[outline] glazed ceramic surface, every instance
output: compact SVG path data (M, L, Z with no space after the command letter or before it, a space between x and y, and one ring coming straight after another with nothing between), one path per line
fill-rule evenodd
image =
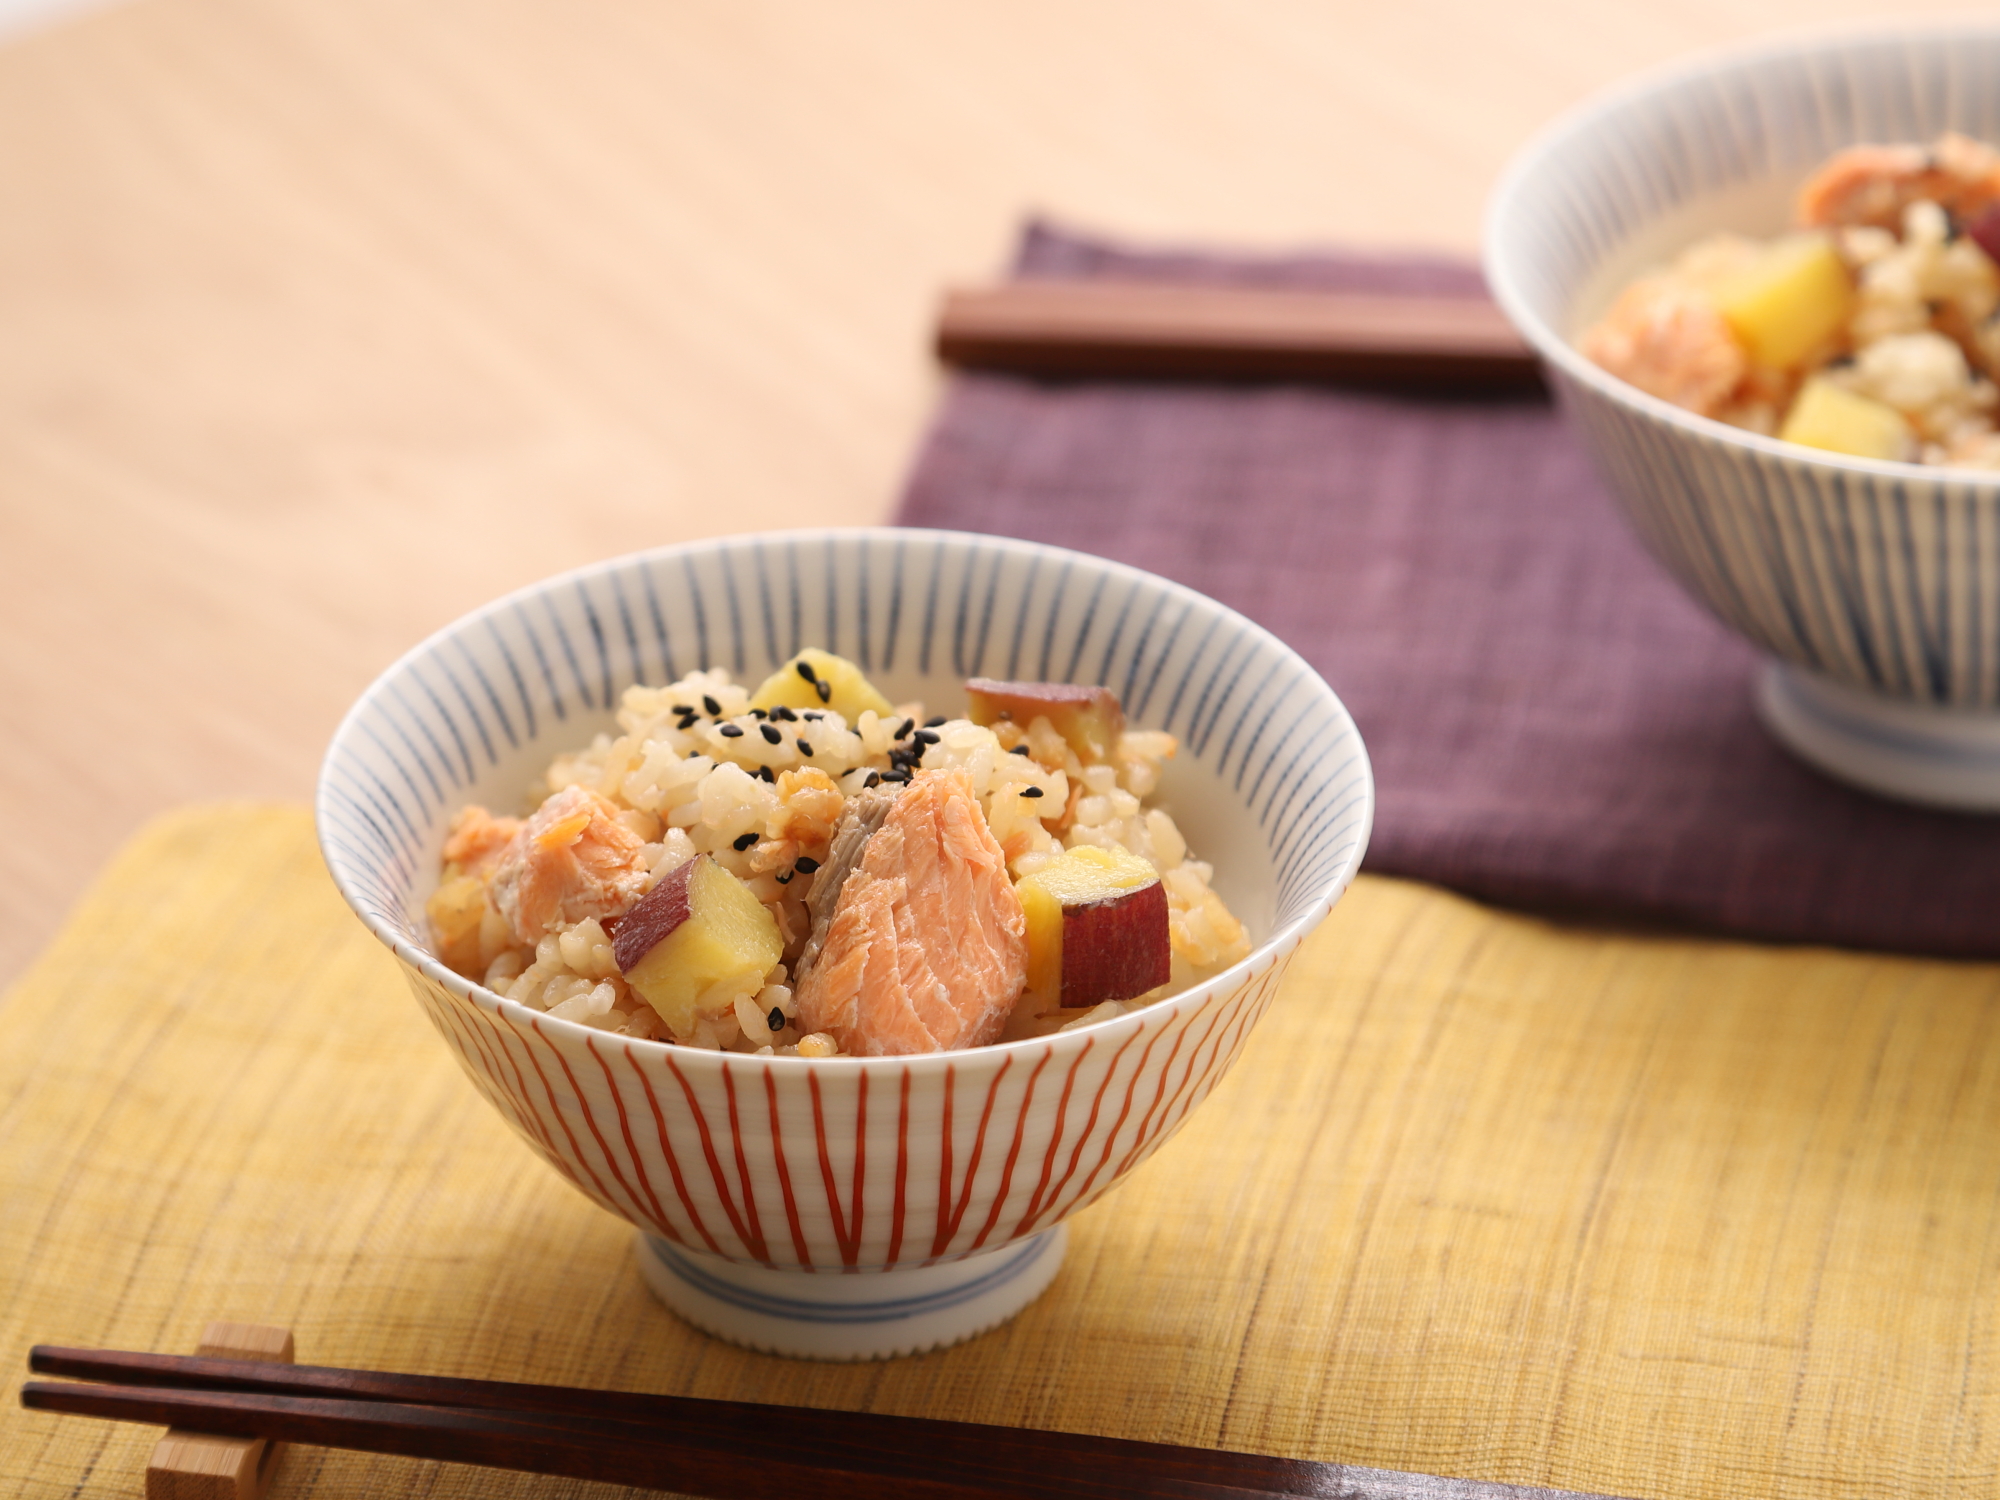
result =
M1351 881L1366 844L1373 804L1369 763L1353 724L1332 691L1283 643L1223 606L1157 577L1081 555L1000 539L938 532L876 531L765 535L634 555L553 579L468 616L413 651L372 686L340 728L324 765L317 805L324 853L345 898L399 958L420 1003L478 1088L533 1149L595 1203L637 1225L653 1246L649 1280L687 1265L701 1295L753 1300L769 1292L724 1269L857 1272L932 1267L1030 1242L1106 1191L1169 1137L1223 1075L1272 997L1290 955ZM1250 958L1194 989L1126 1017L1046 1038L926 1057L822 1060L728 1055L609 1035L515 1005L445 969L428 951L422 913L451 815L468 801L513 808L555 753L610 727L621 690L719 664L753 683L807 644L854 658L895 702L921 697L932 712L959 712L966 675L1104 683L1118 692L1134 724L1172 731L1182 743L1159 793L1256 942ZM1061 1253L1020 1257L1045 1283Z
M1580 108L1526 148L1509 168L1488 212L1485 271L1496 298L1545 359L1560 400L1584 436L1607 483L1649 549L1699 601L1780 663L1778 685L1760 690L1760 709L1781 739L1828 770L1895 795L1959 806L2000 807L2000 476L1861 460L1780 443L1692 414L1638 391L1579 356L1571 343L1630 279L1715 229L1767 236L1787 227L1797 184L1834 149L1861 141L1928 141L1946 129L2000 142L2000 26L1963 24L1935 29L1816 37L1710 58L1645 78Z

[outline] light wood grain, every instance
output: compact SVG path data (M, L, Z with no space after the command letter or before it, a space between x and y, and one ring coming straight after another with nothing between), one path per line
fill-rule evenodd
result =
M0 50L0 735L0 980L16 974L108 851L154 809L195 798L308 795L319 753L343 709L380 667L428 631L483 600L559 568L649 544L746 529L884 518L935 391L926 327L940 287L994 275L1026 210L1141 236L1271 245L1337 242L1473 248L1486 189L1509 152L1554 112L1632 69L1785 24L1894 12L1863 0L1535 0L1334 7L1297 0L937 6L924 0L646 5L633 0L141 0L30 34Z

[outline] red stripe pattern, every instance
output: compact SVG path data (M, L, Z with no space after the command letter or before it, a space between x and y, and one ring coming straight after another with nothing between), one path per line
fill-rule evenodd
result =
M1043 1231L1100 1196L1164 1142L1222 1078L1275 993L1297 942L1245 969L1117 1020L1033 1041L924 1058L797 1060L728 1055L638 1041L553 1020L405 967L418 1000L475 1085L532 1148L599 1206L680 1246L758 1265L858 1271L953 1260Z

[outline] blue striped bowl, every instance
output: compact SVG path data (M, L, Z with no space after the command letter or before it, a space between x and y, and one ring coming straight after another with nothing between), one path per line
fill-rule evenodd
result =
M366 925L396 954L417 998L474 1083L531 1147L594 1202L638 1227L641 1269L665 1301L702 1328L774 1352L852 1359L951 1343L1008 1315L1044 1286L1060 1264L1062 1223L1155 1151L1228 1069L1305 934L1325 916L1355 875L1372 821L1369 761L1346 709L1304 661L1267 632L1217 603L1161 578L1081 554L978 535L887 530L769 534L665 549L590 567L517 592L447 628L392 666L347 715L323 763L317 805L322 848L337 885ZM523 1008L445 969L428 950L423 914L451 814L468 801L512 808L554 755L609 727L622 689L717 665L755 682L806 644L851 656L892 699L957 709L967 675L1102 683L1117 691L1133 721L1180 737L1159 793L1256 942L1250 958L1193 989L1122 1018L1049 1037L927 1057L807 1059L727 1055L608 1035Z
M1633 276L1717 228L1765 236L1786 227L1796 185L1831 151L1860 141L1928 141L1947 128L2000 142L2000 24L1961 23L1933 28L1818 36L1712 57L1650 75L1579 108L1526 147L1508 168L1488 210L1484 269L1495 297L1546 361L1560 402L1584 437L1602 475L1647 547L1699 601L1774 659L1758 690L1763 719L1787 745L1834 774L1891 795L1951 806L2000 809L2000 476L1853 459L1766 439L1671 406L1614 378L1575 352L1572 342Z

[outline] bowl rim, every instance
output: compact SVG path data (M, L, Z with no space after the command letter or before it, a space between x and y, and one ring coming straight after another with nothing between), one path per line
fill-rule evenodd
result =
M413 644L373 678L341 718L320 761L313 803L321 858L348 909L410 970L492 1014L517 1018L577 1040L597 1037L692 1066L767 1065L782 1073L833 1068L840 1071L962 1064L969 1060L1002 1058L1139 1029L1148 1017L1196 1010L1223 989L1243 986L1286 957L1331 911L1358 873L1372 835L1376 793L1371 760L1355 719L1330 684L1283 638L1218 600L1157 573L1089 553L1015 538L959 530L882 526L783 528L663 544L589 562L530 582L456 617ZM609 1033L529 1008L458 974L362 905L329 846L330 775L338 752L385 683L462 631L554 588L650 559L777 541L836 543L899 535L976 544L1018 554L1079 560L1221 612L1221 617L1266 638L1307 672L1348 720L1359 777L1360 822L1351 854L1321 881L1305 911L1275 929L1240 960L1188 989L1141 1008L1076 1030L931 1053L815 1058L723 1052Z
M1808 54L1859 45L1972 38L2000 40L2000 19L1929 18L1914 23L1844 22L1787 30L1752 41L1707 48L1622 78L1587 95L1536 130L1510 157L1488 198L1481 229L1481 268L1494 300L1541 357L1570 380L1607 399L1697 439L1742 448L1774 460L1827 471L1964 488L1982 502L2000 504L2000 471L1866 459L1786 442L1701 416L1643 391L1590 361L1542 318L1518 285L1506 232L1518 211L1518 199L1557 148L1641 103L1672 94L1721 67L1748 69Z

